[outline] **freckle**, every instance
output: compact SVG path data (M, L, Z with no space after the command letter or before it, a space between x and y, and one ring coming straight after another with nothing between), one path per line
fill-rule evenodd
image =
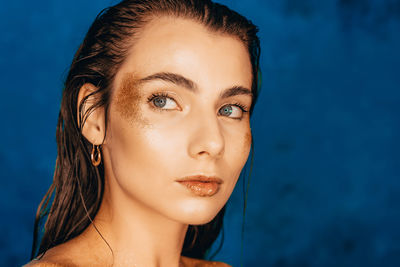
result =
M120 87L117 91L115 102L117 112L124 118L130 121L130 123L139 122L143 124L149 124L143 117L140 112L140 104L142 101L143 95L141 95L138 86L139 82L134 78L132 74L126 74L123 78Z

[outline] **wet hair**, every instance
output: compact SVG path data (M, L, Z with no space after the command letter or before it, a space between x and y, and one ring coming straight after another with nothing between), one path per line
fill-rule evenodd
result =
M140 37L140 33L144 26L151 21L163 16L175 17L193 20L203 25L210 31L238 38L248 50L252 67L252 87L253 99L250 113L251 115L259 93L259 65L260 47L257 27L249 20L223 5L206 0L125 0L114 6L104 9L95 19L74 57L65 81L56 132L57 148L57 156L53 181L37 210L34 228L34 236L31 259L43 254L49 249L79 235L91 224L99 209L103 197L105 180L103 163L96 167L92 165L90 157L92 144L85 139L82 133L83 126L87 118L94 109L103 107L105 111L105 128L107 129L107 115L110 103L115 75L126 58L130 49ZM203 259L221 231L225 209L225 205L214 219L207 224L189 227L183 245L182 255L190 257ZM91 83L98 89L85 97L81 102L77 104L79 90L86 83ZM96 101L84 112L83 106L90 96ZM77 114L79 104L79 119Z

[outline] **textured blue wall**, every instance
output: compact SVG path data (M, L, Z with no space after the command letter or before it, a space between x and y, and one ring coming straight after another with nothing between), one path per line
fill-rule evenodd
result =
M326 1L310 0L230 1L220 1L247 16L261 28L263 87L252 121L255 146L255 163L249 193L245 227L244 266L400 266L400 122L400 0L344 0ZM56 154L55 131L63 79L73 55L94 17L102 8L116 2L111 0L84 1L44 0L38 1L3 1L0 10L0 78L1 82L0 181L0 266L18 266L29 260L35 209L51 182ZM225 261L236 266L240 266L243 193L240 181L230 201L225 221L225 244L216 259Z

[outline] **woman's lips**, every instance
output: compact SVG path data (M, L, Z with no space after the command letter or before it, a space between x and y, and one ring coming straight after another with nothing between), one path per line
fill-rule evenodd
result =
M214 195L218 192L223 181L219 178L215 177L199 176L189 176L191 177L186 177L182 179L177 180L177 182L184 186L192 193L197 196L205 197L209 197Z

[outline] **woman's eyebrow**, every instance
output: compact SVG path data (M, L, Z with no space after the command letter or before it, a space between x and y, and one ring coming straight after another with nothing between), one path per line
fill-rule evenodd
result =
M233 86L233 87L226 89L220 93L220 98L226 98L237 95L246 95L253 96L253 95L250 89L240 86Z
M139 81L143 82L155 80L161 80L179 85L190 90L191 91L197 93L198 89L195 83L192 81L179 74L166 72L160 72L145 77L140 79Z
M139 79L139 82L146 82L156 80L160 80L173 83L183 87L190 90L191 92L198 93L198 87L195 82L181 75L176 73L164 72L160 72L158 73L152 74L143 78ZM253 95L251 90L245 87L241 86L233 86L222 91L219 98L226 98L237 95L248 95L252 96Z

